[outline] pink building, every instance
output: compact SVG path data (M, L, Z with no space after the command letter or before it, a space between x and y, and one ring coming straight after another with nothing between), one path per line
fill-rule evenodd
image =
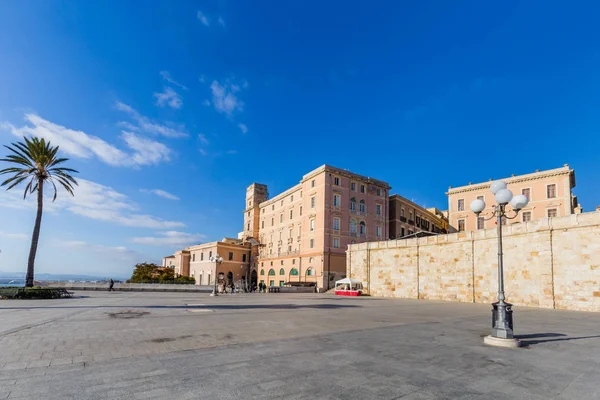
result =
M563 167L544 171L537 171L533 173L501 179L506 182L509 190L516 194L526 195L529 199L529 205L522 210L517 218L503 221L506 225L544 218L558 217L583 212L577 201L577 197L572 194L572 190L575 186L575 173L566 163ZM447 193L448 199L448 218L452 231L470 231L495 227L496 220L485 221L492 213L492 207L495 203L493 195L490 191L490 182L486 182L454 188L450 187ZM485 201L486 207L478 219L469 209L470 203L477 198Z
M269 199L266 185L254 183L246 190L246 207L244 211L244 230L242 235L245 242L253 238L258 244L253 252L251 282L262 282L268 286L299 285L316 285L320 288L330 289L334 280L346 275L346 249L349 244L388 239L388 199L390 186L385 182L324 165L304 175L298 184Z

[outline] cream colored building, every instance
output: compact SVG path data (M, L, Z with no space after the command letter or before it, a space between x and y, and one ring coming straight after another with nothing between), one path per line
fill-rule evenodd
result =
M424 208L405 198L397 194L389 196L389 239L400 239L408 236L419 235L425 233L432 233L436 234L443 233L447 233L448 227L448 222L441 211L435 208Z
M333 281L346 274L346 249L349 244L388 239L388 199L390 186L385 182L326 165L324 165L303 176L298 184L269 199L267 186L255 183L249 186L246 192L246 207L244 211L244 241L252 239L258 241L252 262L251 282L262 282L269 286L282 286L288 284L315 284L320 288L328 289L333 285Z
M580 214L582 210L577 201L577 197L572 194L572 190L575 186L575 173L566 163L563 167L544 171L537 171L533 173L501 179L506 182L509 190L516 194L526 195L529 199L529 205L522 210L517 218L502 222L506 224L512 224L546 218L559 217L572 214ZM451 231L470 231L495 227L496 219L484 221L492 215L492 206L496 204L493 195L490 191L490 182L486 182L453 188L451 186L447 192L448 200L448 219L451 226ZM478 198L485 201L486 207L478 219L469 208L471 202ZM509 204L508 210L512 210ZM513 212L508 213L512 216Z
M236 239L224 238L223 240L188 247L175 253L175 255L163 258L163 267L172 267L176 276L189 276L195 278L197 285L214 285L215 275L219 285L229 285L233 284L244 287L249 278L250 271L251 243L244 243L240 240ZM210 261L217 255L222 258L222 262Z

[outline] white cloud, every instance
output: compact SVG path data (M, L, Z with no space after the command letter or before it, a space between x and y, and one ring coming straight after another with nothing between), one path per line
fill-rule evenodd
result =
M117 102L116 107L118 110L123 111L129 114L138 124L140 129L145 132L153 134L157 134L163 136L172 138L187 137L188 135L184 132L162 125L151 122L148 118L142 115L130 106L121 102Z
M169 150L165 145L148 139L144 139L132 133L124 132L121 137L133 152L126 152L114 146L95 136L89 135L82 131L73 130L46 120L34 114L25 114L25 121L30 124L19 128L7 123L1 125L17 137L30 136L43 137L54 145L58 145L64 153L77 158L90 159L95 157L107 164L114 166L125 166L134 167L145 165L155 164L163 160L168 160ZM156 152L160 148L160 155ZM142 141L144 146L139 145Z
M31 238L31 235L29 235L22 233L11 233L0 231L0 237L6 238L8 239L27 240Z
M171 77L169 72L167 71L160 71L160 74L163 79L168 82L172 84L181 88L181 89L188 90L188 87L176 81Z
M218 19L218 23L223 27L225 27L225 23L222 17L219 17Z
M137 251L129 249L123 246L108 246L88 243L84 241L60 241L55 244L59 247L63 247L71 249L84 249L87 253L91 252L114 259L125 260L136 260L141 259L145 256Z
M169 87L165 87L163 92L155 92L154 96L156 99L156 104L161 107L168 105L173 108L177 109L181 108L183 104L180 95L171 88Z
M209 142L205 135L201 133L199 135L198 133L198 138L203 145L208 145L209 143Z
M164 220L154 216L138 213L138 206L126 196L116 191L111 187L83 179L77 178L78 184L72 196L60 189L58 198L55 202L51 201L51 191L45 191L46 201L44 207L46 211L51 212L67 211L74 214L96 220L110 222L122 226L155 229L171 229L185 226L182 222ZM34 210L36 206L35 196L29 196L27 200L23 200L21 190L16 188L10 191L0 191L0 207Z
M197 17L205 26L209 26L210 25L208 20L206 16L200 11L197 12Z
M156 246L166 245L176 247L185 247L191 245L198 244L200 241L205 239L205 235L201 234L193 234L176 231L168 231L164 232L158 232L156 237L135 237L130 240L135 243Z
M246 125L242 123L238 124L238 126L244 135L245 134L248 132L248 129Z
M241 100L239 100L235 94L240 90L240 86L233 84L225 83L221 86L216 80L212 82L210 87L212 91L212 101L216 110L231 116L234 111L242 111L244 104Z
M160 197L171 200L180 200L180 198L170 193L160 189L140 189L140 192L149 194L153 194Z

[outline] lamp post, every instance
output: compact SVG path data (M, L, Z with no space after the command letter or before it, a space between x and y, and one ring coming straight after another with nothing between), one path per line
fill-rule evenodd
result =
M490 184L490 189L493 194L497 204L493 205L493 212L491 217L483 220L488 220L497 217L498 254L498 301L492 304L492 331L491 335L484 338L484 342L487 344L506 347L518 347L521 343L514 336L513 331L512 304L505 302L503 267L502 232L502 223L504 219L513 219L517 217L521 209L527 206L529 200L526 196L522 195L513 196L513 193L507 189L506 183L502 181L495 181ZM470 210L475 213L478 218L481 212L485 209L486 205L484 201L479 198L470 203ZM514 214L511 218L507 214L506 206L510 203L514 209Z
M217 279L218 281L218 265L222 263L223 262L223 258L219 256L218 252L213 258L212 256L209 260L212 262L215 262L215 270L214 287L213 292L209 295L212 296L218 296Z

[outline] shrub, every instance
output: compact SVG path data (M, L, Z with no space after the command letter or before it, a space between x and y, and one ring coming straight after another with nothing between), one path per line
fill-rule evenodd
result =
M51 288L41 287L36 287L27 288L19 287L10 287L0 288L0 297L14 299L53 299L62 298L66 290L59 288Z

